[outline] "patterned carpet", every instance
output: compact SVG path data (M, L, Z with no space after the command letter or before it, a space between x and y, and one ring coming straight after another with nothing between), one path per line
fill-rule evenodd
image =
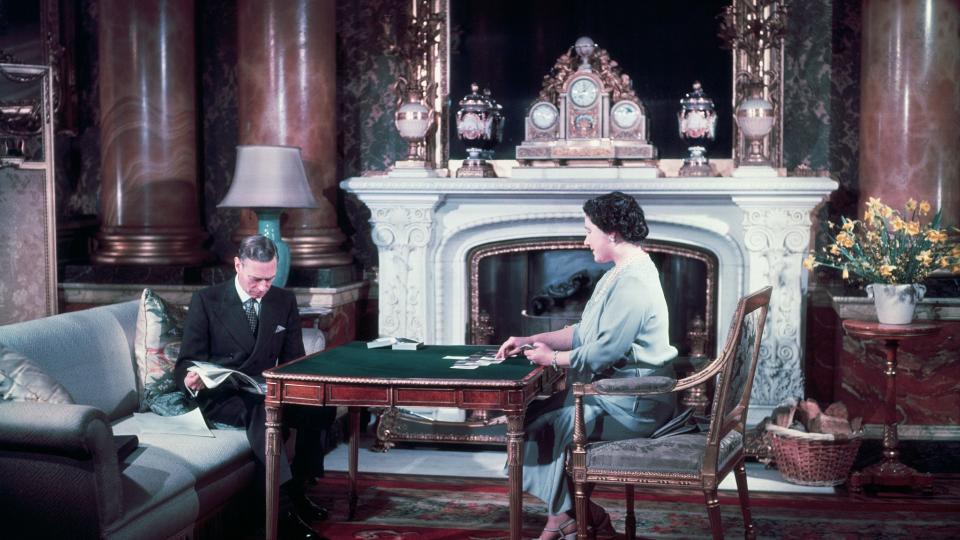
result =
M449 478L362 474L359 506L355 520L347 521L346 478L344 474L332 473L311 490L311 498L332 509L333 519L313 526L332 540L387 540L496 539L507 538L508 506L506 487L501 480L472 480L467 484ZM960 527L960 475L945 475L938 478L934 496L907 494L883 497L872 495L779 495L756 493L751 495L754 522L759 538L776 539L956 539ZM711 535L702 497L662 491L654 498L637 493L637 532L639 538L705 538ZM617 532L623 533L625 506L620 492L602 489L594 493L594 500L609 510ZM743 537L742 517L734 495L721 497L724 531L729 538ZM536 538L543 525L545 510L541 502L528 496L524 501L524 538Z

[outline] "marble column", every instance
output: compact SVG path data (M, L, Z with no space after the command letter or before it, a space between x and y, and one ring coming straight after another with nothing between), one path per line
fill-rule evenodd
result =
M891 206L902 208L907 199L929 200L935 209L942 208L945 223L957 224L960 220L960 68L960 2L952 0L864 0L862 4L862 46L860 144L860 210L869 197L878 197Z
M101 146L100 230L94 261L105 264L160 265L198 265L208 256L201 246L207 235L200 225L197 189L197 134L193 0L101 0L98 36Z
M346 238L338 227L335 206L337 197L336 158L336 78L335 1L329 0L241 0L238 4L238 121L240 128L240 144L300 146L309 184L320 206L316 209L286 210L281 233L291 249L291 266L322 267L350 264L352 257L339 249ZM241 230L255 229L255 217L249 212L241 219Z

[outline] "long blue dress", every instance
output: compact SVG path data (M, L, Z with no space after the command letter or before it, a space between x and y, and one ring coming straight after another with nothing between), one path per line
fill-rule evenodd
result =
M546 503L551 515L571 510L573 505L569 482L564 470L565 448L572 442L573 410L572 382L588 382L599 379L657 375L674 376L672 362L678 351L669 343L668 312L656 266L645 252L619 271L609 270L599 281L574 330L568 375L568 390L531 405L526 417L527 438L524 448L523 489ZM587 433L604 440L648 436L675 415L676 402L673 394L646 398L627 396L587 396L584 400L584 413Z

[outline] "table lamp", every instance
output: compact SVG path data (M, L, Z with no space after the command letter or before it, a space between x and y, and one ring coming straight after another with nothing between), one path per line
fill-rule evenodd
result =
M290 267L290 248L281 238L280 216L284 208L317 208L318 204L307 181L299 147L259 145L239 145L233 182L223 200L218 204L218 208L248 208L254 211L258 218L258 232L269 238L276 244L278 253L277 273L273 283L281 287L286 284Z

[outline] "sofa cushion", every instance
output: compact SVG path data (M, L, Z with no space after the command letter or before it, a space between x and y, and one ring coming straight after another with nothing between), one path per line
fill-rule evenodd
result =
M14 401L36 401L54 403L75 403L67 390L35 363L15 350L0 345L0 399Z
M138 409L132 345L138 302L130 301L7 325L0 327L0 343L25 355L66 388L76 403L92 406L103 411L110 420L126 417Z
M142 291L138 312L134 345L136 364L136 373L141 412L151 411L151 405L158 397L175 389L173 373L182 340L184 319L186 311L183 307L170 305L148 287Z

